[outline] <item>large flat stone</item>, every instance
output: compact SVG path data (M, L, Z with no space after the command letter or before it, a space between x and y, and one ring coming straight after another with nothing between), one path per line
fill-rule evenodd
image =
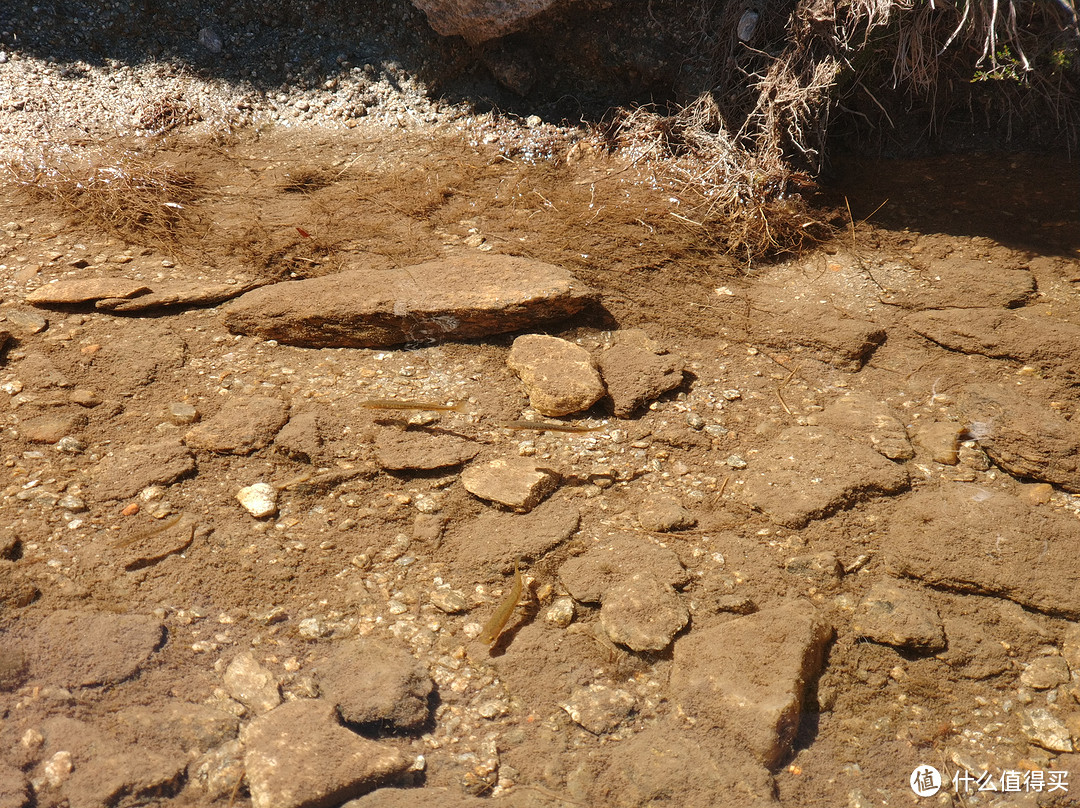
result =
M942 489L924 490L910 497L891 524L885 543L886 565L893 571L937 587L1001 596L1031 609L1075 619L1080 617L1080 556L1077 552L1080 529L1075 519L1031 504L1002 492L992 492L975 485L953 484Z
M742 617L705 630L694 630L676 641L671 680L672 694L686 714L697 720L699 729L713 728L743 743L763 765L773 767L790 752L800 720L806 687L820 673L825 647L832 636L832 629L807 605L789 605Z
M1075 379L1080 373L1080 353L1075 349L1080 342L1080 326L1058 320L1051 320L1026 308L1015 311L991 308L964 310L926 311L911 315L906 322L917 333L951 350L997 358L1012 359L1053 371L1068 379Z
M134 495L149 485L168 485L194 472L196 468L194 456L191 451L177 441L168 440L148 445L136 444L130 445L103 459L93 471L94 489L99 499L123 499Z
M989 457L1001 468L1018 477L1039 480L1058 485L1070 492L1080 492L1080 428L1053 410L1028 401L1014 389L993 385L977 385L965 389L959 399L960 406L966 417L969 433L975 436Z
M918 310L956 308L965 309L980 307L1012 308L1021 305L1035 295L1035 278L1028 267L1004 267L979 265L963 257L951 258L934 261L932 269L913 272L904 288L889 293L882 301L888 304Z
M366 793L407 769L411 763L394 747L361 737L340 725L333 703L322 700L301 699L283 704L249 724L240 734L246 749L245 762L247 779L254 808L328 808Z
M811 305L807 304L785 314L763 317L753 325L750 339L782 350L806 354L847 371L857 371L886 338L886 331L872 322L849 316L830 305Z
M604 395L605 389L595 363L587 350L569 341L547 335L529 334L518 337L514 342L506 363L520 378L529 396L531 406L544 416L563 416L588 409Z
M35 634L35 654L32 663L34 678L67 688L112 685L132 677L164 641L165 631L163 624L155 618L143 615L102 612L79 612L60 610L51 613L42 621Z
M185 444L191 448L207 450L216 453L249 454L268 445L288 420L288 404L278 399L262 395L230 399L214 416L192 428L184 437Z
M246 293L227 307L224 320L231 332L255 335L285 343L311 347L385 347L415 341L468 339L523 329L576 314L593 298L593 292L564 269L531 259L497 255L472 255L447 258L409 267L387 270L358 269L318 278L276 284Z
M813 427L795 427L786 430L762 449L748 470L743 493L746 503L767 514L773 521L786 527L801 528L814 519L830 515L871 497L895 493L907 488L909 480L906 470L870 448L843 437L829 429Z
M90 302L105 298L126 299L149 292L150 288L142 282L124 278L100 277L94 278L60 280L41 287L29 293L26 297L26 301L37 306L71 305Z

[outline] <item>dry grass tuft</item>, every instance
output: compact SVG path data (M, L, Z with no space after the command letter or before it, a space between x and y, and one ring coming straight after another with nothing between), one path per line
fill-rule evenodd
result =
M36 151L24 150L22 154L0 164L0 170L33 201L55 203L81 224L91 225L131 242L151 246L177 246L194 232L196 221L190 207L203 193L196 176L175 169L133 149L99 146L83 149L73 146L46 146Z

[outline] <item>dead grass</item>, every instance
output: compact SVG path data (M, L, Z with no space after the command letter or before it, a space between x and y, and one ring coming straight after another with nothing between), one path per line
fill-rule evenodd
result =
M36 151L25 150L19 155L0 164L0 171L32 201L51 203L82 225L89 225L133 243L156 247L172 248L186 240L199 228L191 207L204 192L196 175L174 169L168 164L132 148L95 145L88 147L47 145Z

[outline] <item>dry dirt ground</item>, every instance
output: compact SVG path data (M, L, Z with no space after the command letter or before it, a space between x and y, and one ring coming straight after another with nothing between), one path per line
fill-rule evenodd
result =
M1080 633L1080 483L1076 345L1080 329L1080 215L1074 162L1037 156L840 165L834 208L847 196L857 224L808 254L748 270L729 259L643 168L595 153L557 162L504 153L450 127L426 134L364 129L331 132L274 130L227 139L116 143L117 152L191 179L185 220L137 224L123 237L9 184L0 185L0 328L11 335L0 361L0 805L249 804L253 761L234 738L282 696L289 703L331 696L351 664L389 668L390 704L349 720L350 729L398 751L411 768L367 785L447 789L410 802L380 791L369 805L456 804L468 794L512 805L718 806L1072 805L1080 801ZM518 432L499 425L534 413L506 359L514 336L383 349L301 349L228 332L220 305L176 306L125 314L82 305L34 309L24 298L52 280L105 277L245 285L480 253L524 255L565 267L600 293L598 306L546 330L600 356L620 330L641 329L684 364L684 383L624 419L603 403L570 422L600 428L590 432ZM746 680L802 695L794 736L767 770L737 747L755 734L755 714L713 727L685 680L722 659L732 627L756 614L774 616L743 661ZM477 463L511 455L533 458L562 475L561 487L530 514L511 514L467 493L457 466L429 471L389 470L377 442L412 417L411 435L457 434L473 444ZM596 593L641 571L670 579L669 595L690 617L670 647L637 653L608 639ZM773 660L785 610L814 614L830 631L820 661ZM525 574L521 603L492 647L475 637L512 588L516 560ZM277 514L257 520L237 503L236 492L259 481L277 490ZM366 409L361 401L391 398L463 403L462 410L422 414ZM289 422L266 425L254 412L212 421L225 407L257 396L278 401ZM945 773L944 792L919 801L908 780L921 763ZM216 452L189 434L209 422L227 434ZM997 791L947 782L957 771L985 778ZM283 753L318 771L300 747Z

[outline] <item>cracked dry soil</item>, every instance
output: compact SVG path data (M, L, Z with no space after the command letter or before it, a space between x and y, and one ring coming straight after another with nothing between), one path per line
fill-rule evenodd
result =
M1075 334L1080 328L1077 194L1073 174L1047 157L971 158L847 166L842 185L856 216L877 214L811 254L741 273L683 220L640 168L596 155L571 164L526 163L438 128L428 133L283 131L219 142L177 137L151 156L199 179L193 234L177 244L130 243L70 220L63 210L0 188L3 319L0 546L0 805L196 805L364 805L693 806L1071 805L1080 786L1079 489ZM301 348L228 332L220 303L166 305L131 314L76 304L34 308L25 298L54 279L121 278L150 286L171 280L218 289L487 253L530 256L566 268L599 293L596 307L541 331L579 345L599 362L621 332L638 328L683 364L683 384L619 418L606 400L566 422L599 429L578 432L506 430L503 423L536 416L507 359L515 335L383 349ZM561 485L528 514L504 510L465 491L462 469L512 457L558 472ZM510 592L520 558L524 597L490 648L475 638ZM458 412L372 410L363 401L397 399L462 403ZM945 789L919 802L908 781L923 763L943 772ZM256 519L237 502L237 491L262 482L273 514ZM469 449L435 468L421 468L448 434ZM999 176L1000 209L988 210L978 176ZM274 765L290 772L295 790L274 781ZM967 773L998 789L978 792Z

